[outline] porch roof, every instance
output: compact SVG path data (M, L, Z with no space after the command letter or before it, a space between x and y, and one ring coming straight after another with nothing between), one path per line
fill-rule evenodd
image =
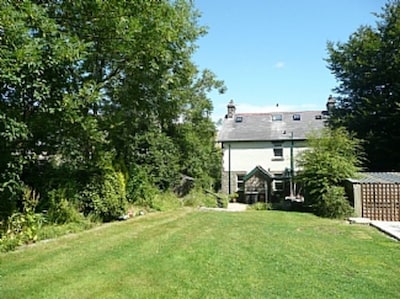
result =
M246 182L248 180L257 173L260 173L266 180L271 181L274 179L274 175L268 171L263 168L263 167L259 165L254 168L254 169L244 176L243 180Z

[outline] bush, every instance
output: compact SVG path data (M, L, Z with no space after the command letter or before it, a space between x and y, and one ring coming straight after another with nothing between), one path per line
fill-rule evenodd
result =
M50 204L47 215L48 221L55 224L76 223L82 222L84 219L84 215L80 214L78 210L74 205L74 204L65 198L65 194L64 190L59 189L53 190L49 192Z
M24 191L22 199L23 209L22 213L18 212L13 214L7 219L5 233L1 236L0 243L0 251L7 251L12 250L19 246L25 244L36 242L38 237L38 231L44 222L44 218L42 214L36 214L35 209L39 200L39 195L27 186Z
M316 213L322 216L331 217L337 213L332 210L334 206L338 207L338 216L347 210L343 197L342 192L335 188L331 190L332 186L340 186L344 180L355 175L360 169L362 152L359 140L342 128L334 129L326 128L318 134L309 136L308 141L309 148L301 153L298 157L297 162L298 166L303 169L297 175L296 180L304 186L305 194L305 204L317 208ZM325 200L322 196L326 196Z
M332 218L345 218L349 216L353 213L353 210L345 196L345 191L343 187L333 186L332 187L328 187L326 192L322 196L322 200L318 201L314 206L316 214L320 216Z
M104 221L110 221L115 219L124 214L127 205L125 189L125 184L123 175L121 172L117 172L112 169L104 170L102 174L94 175L90 181L83 190L80 195L80 201L83 207L83 209L86 215L93 214L99 217Z
M133 203L137 205L150 208L153 204L154 197L158 194L158 190L151 181L143 168L136 167L131 170L128 181L127 186L127 199L129 203Z

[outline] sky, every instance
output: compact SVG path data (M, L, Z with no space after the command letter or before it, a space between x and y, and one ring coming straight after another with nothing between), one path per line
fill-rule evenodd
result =
M324 110L329 95L335 96L333 89L338 83L327 67L327 42L346 42L351 34L363 25L375 26L377 19L372 13L381 12L386 0L194 0L195 7L202 13L198 24L208 26L208 34L197 41L198 48L193 60L200 69L209 69L215 73L217 78L224 81L227 88L226 94L210 93L214 108L212 119L216 121L225 116L227 103L233 98L236 105L236 111L241 113L283 111Z

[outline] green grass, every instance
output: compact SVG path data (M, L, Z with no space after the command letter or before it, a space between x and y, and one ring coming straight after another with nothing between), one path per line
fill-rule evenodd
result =
M205 212L184 209L176 211L149 215L124 222L109 224L81 233L64 237L48 242L44 242L12 252L0 254L0 298L7 298L400 298L400 287L397 280L400 276L400 245L369 226L350 225L339 221L321 219L309 214L271 211L251 211L240 213Z

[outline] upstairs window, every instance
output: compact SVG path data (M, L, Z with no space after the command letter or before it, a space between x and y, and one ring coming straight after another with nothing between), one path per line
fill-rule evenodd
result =
M293 120L296 121L300 121L301 119L301 118L300 114L294 114L293 116Z
M283 150L282 143L274 143L274 147L273 149L274 155L274 159L283 159Z
M282 121L283 117L282 118L282 114L274 114L276 115L272 115L272 121Z

